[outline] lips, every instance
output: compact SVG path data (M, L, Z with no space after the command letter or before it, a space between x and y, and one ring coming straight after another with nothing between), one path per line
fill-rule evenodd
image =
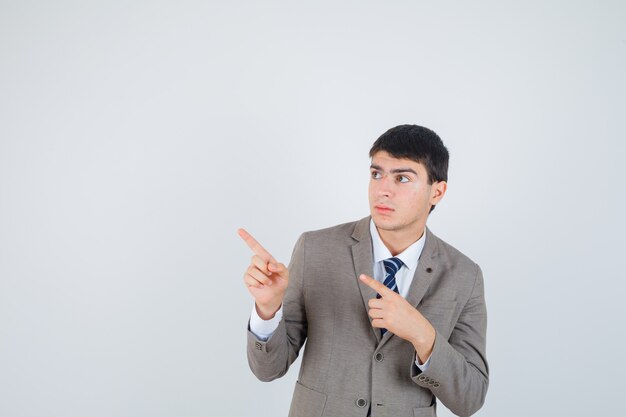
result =
M377 212L381 214L388 214L394 211L392 208L384 205L375 205L374 207Z

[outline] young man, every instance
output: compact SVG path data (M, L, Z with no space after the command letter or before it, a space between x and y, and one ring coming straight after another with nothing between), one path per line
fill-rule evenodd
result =
M289 416L436 416L436 398L458 416L470 416L483 405L488 385L488 367L485 354L486 326L487 322L482 273L478 265L454 248L436 237L426 226L427 217L445 194L447 187L448 152L439 137L429 129L413 125L401 125L387 131L374 143L370 153L371 160L369 194L370 216L355 222L303 234L296 244L289 268L278 262L249 234L240 228L239 233L255 254L243 280L255 300L248 333L248 361L253 372L261 381L269 381L284 375L306 341L299 377L293 396Z

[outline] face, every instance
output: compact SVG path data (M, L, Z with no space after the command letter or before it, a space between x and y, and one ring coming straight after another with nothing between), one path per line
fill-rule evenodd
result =
M442 181L428 185L428 175L425 166L420 163L407 159L396 159L384 151L378 151L372 158L372 163L370 168L369 201L372 219L379 230L390 232L409 232L422 233L431 205L437 204L445 192L446 183Z

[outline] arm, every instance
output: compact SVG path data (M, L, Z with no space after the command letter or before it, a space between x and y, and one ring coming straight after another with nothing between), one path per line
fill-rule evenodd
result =
M428 363L427 367L418 367L411 364L411 377L416 384L428 389L452 411L459 416L469 416L478 410L484 402L488 383L488 369L485 356L486 314L482 274L478 265L473 287L469 299L464 307L448 341L430 323L425 317L402 297L371 277L361 275L360 279L379 293L382 298L369 300L369 314L372 319L372 327L385 328L402 338L412 343L416 350L417 360L423 360Z
M437 331L427 370L421 373L413 366L411 376L415 383L432 391L439 400L454 413L459 416L470 416L483 406L488 386L488 366L485 352L487 319L482 272L477 265L476 279L471 295L463 309L457 322L448 340Z
M289 267L289 282L282 302L283 308L283 316L271 337L266 341L260 340L248 329L247 355L250 368L257 378L263 381L271 381L284 375L290 366L297 357L307 335L307 325L304 301L304 283L305 235L302 235L297 242L294 249Z

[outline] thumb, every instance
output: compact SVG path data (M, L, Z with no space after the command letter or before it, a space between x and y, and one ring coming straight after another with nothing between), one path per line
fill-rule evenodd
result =
M284 264L280 263L271 262L268 264L268 268L271 272L276 273L282 276L286 270L286 268Z

